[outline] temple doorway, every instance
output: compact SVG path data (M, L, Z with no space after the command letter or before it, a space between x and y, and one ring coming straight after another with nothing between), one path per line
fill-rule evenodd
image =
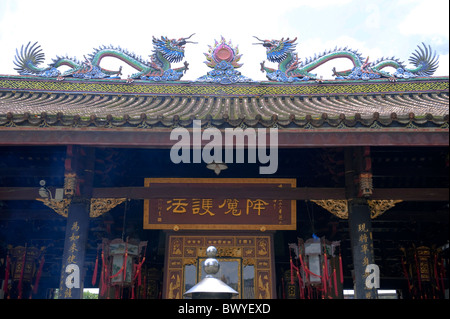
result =
M163 296L169 299L179 299L184 298L183 294L206 276L202 266L206 256L206 247L215 246L219 252L217 258L220 262L221 268L216 276L234 289L240 293L233 298L242 299L270 299L275 297L274 259L273 248L273 233L251 233L212 233L208 234L188 233L167 233L164 287Z

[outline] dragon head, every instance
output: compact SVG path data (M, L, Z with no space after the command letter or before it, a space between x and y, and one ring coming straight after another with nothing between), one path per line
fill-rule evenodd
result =
M262 45L266 48L266 52L268 60L272 62L279 63L283 61L287 56L290 53L294 52L296 44L295 42L297 38L292 39L294 40L286 39L282 38L281 40L262 40L254 36L260 43L253 43L255 44Z
M184 57L184 51L186 43L195 43L197 42L186 41L191 38L195 33L186 38L174 39L168 39L167 37L161 36L161 40L154 37L153 38L154 52L160 52L166 60L167 59L170 63L175 62L180 62Z

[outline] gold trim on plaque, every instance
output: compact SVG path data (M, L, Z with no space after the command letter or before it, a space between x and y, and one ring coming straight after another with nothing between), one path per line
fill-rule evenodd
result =
M144 206L143 229L155 229L174 230L176 231L183 230L257 230L263 232L269 230L295 230L297 222L296 219L296 200L291 200L290 211L290 224L281 225L271 224L267 225L257 224L200 224L150 224L150 200L144 200ZM187 178L145 178L144 183L144 187L149 187L151 183L180 184L191 183L200 184L204 183L209 184L290 184L292 188L296 188L296 179L285 179L275 178L273 179L267 178Z

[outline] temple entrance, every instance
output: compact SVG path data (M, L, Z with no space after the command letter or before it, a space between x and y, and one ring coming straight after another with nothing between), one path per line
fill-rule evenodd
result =
M167 195L163 198L148 199L144 203L144 229L162 229L166 231L165 272L163 298L172 299L184 299L184 293L204 278L203 262L206 258L206 249L210 246L215 246L218 251L217 258L222 266L216 276L238 292L237 299L268 299L275 298L275 274L273 246L273 233L278 230L296 230L296 201L276 197L275 193L278 189L295 187L296 179L231 178L227 179L197 178L145 178L145 187L158 187L167 189ZM206 198L200 198L204 188L216 192ZM253 193L246 197L241 197L244 190ZM179 187L181 191L176 191L175 187Z
M273 248L273 234L251 233L242 234L216 233L207 235L201 235L193 233L167 233L167 238L164 286L163 297L170 299L181 299L186 292L204 277L203 262L206 258L206 247L213 245L218 249L218 257L221 267L216 276L238 292L237 299L270 299L275 297L274 259Z

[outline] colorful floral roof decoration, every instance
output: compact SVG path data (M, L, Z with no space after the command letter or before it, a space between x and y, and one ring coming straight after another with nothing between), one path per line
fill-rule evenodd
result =
M209 46L209 51L205 54L207 61L204 61L208 67L213 68L213 70L207 73L208 74L199 78L194 82L207 82L223 84L227 84L249 82L253 82L253 80L244 76L238 71L236 69L241 67L244 64L238 63L242 55L240 54L237 46L233 48L231 41L227 43L223 36L219 43L216 39L214 46Z

